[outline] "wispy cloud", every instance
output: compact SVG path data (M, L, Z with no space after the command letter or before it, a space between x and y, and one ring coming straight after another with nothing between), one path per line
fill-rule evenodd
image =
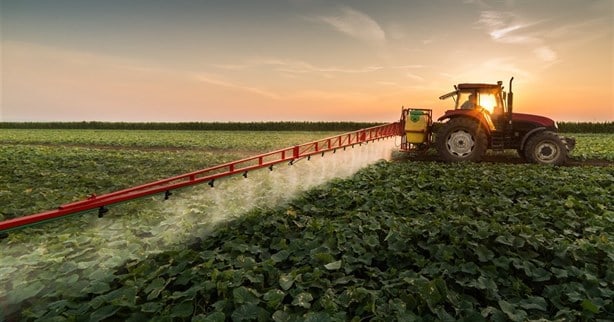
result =
M557 61L558 57L557 53L553 51L553 50L546 46L540 46L542 47L535 48L533 51L535 55L543 61L546 62L552 62Z
M380 70L384 67L378 66L369 66L354 68L347 68L331 66L324 67L322 66L316 66L303 61L274 59L265 61L263 62L267 64L275 66L278 71L293 73L368 73Z
M263 58L259 59L252 59L242 64L216 64L211 66L219 69L232 70L240 70L255 69L263 67L263 66L277 72L296 74L303 74L314 73L318 74L327 73L339 73L350 74L369 73L378 71L385 68L381 66L375 65L352 68L333 66L319 66L304 61L298 60L275 58Z
M491 38L496 41L506 43L526 44L531 43L538 43L542 41L527 30L529 28L540 23L539 21L529 23L523 22L519 22L517 17L513 13L509 12L486 11L482 11L479 18L478 23L486 28Z
M551 47L547 45L543 35L544 34L535 29L546 20L542 20L529 22L524 21L511 12L503 11L505 12L487 10L481 12L478 22L488 33L492 40L500 43L535 46L532 51L538 59L546 63L552 63L558 60L558 55Z
M224 80L215 76L200 73L200 74L195 75L196 80L207 84L224 87L232 89L250 93L269 98L275 100L279 100L283 98L280 95L271 91L265 90L257 87L246 85L236 83Z
M323 22L331 26L336 30L351 37L370 43L380 43L386 40L386 34L379 24L372 18L366 14L348 7L341 7L338 15L324 15L316 17L316 20Z

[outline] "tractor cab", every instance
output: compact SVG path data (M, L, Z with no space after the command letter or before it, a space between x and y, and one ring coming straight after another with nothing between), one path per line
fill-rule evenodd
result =
M453 102L453 109L447 111L440 119L457 116L466 115L482 120L482 123L491 131L505 131L506 125L510 123L509 118L511 111L508 107L505 100L507 96L503 89L502 82L500 81L496 84L466 83L459 84L455 86L455 90L439 97L442 100L452 98Z
M440 99L444 99L453 98L455 110L460 109L467 109L482 108L492 114L495 113L500 114L504 112L506 108L504 101L504 94L500 81L497 85L487 84L474 84L466 83L455 86L456 90L441 96Z

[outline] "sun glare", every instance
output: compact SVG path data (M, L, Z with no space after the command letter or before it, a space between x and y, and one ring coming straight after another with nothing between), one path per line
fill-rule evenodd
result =
M488 112L492 114L496 105L496 101L494 95L488 94L482 94L481 96L480 94L479 104L482 108L486 109Z

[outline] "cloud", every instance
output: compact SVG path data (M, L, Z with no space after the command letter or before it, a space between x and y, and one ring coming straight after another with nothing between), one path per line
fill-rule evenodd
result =
M339 15L333 16L317 16L315 20L323 22L331 26L336 30L351 37L370 43L380 43L386 40L386 34L377 22L366 14L348 7L341 7Z
M345 68L332 66L327 67L317 66L302 61L273 59L263 62L269 65L274 65L278 71L293 73L329 73L333 72L340 73L368 73L377 71L382 69L384 67L378 66L370 66L355 68Z
M482 26L486 30L493 41L507 44L526 45L531 45L536 46L532 51L539 60L543 62L550 63L554 62L558 60L558 55L551 47L546 44L545 37L548 31L544 31L539 29L540 24L544 24L544 20L529 22L524 22L512 12L503 12L486 10L480 13L478 24Z
M222 79L214 76L202 74L198 74L194 76L198 81L212 85L224 87L254 94L275 100L279 100L283 98L276 93L259 88L235 83L228 81Z
M541 40L528 31L529 28L541 22L523 23L517 22L518 18L513 13L507 12L485 11L481 11L478 23L488 30L488 33L493 40L498 42L507 43L523 44L532 43L539 43Z
M535 49L534 50L535 55L545 62L553 62L557 60L557 54L553 50L546 46L542 46Z
M216 64L211 66L219 69L230 70L243 70L260 68L264 66L278 72L294 74L306 74L313 73L317 74L326 73L339 73L350 74L369 73L378 71L384 69L384 67L376 65L352 68L348 68L335 66L317 66L304 61L298 60L275 58L263 58L261 59L253 59L245 63L239 64Z

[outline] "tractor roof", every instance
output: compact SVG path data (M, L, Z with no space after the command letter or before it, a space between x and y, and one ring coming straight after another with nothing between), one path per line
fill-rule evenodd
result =
M457 95L460 91L475 90L498 91L502 89L501 83L500 82L497 84L473 83L462 83L455 86L456 90L443 95L438 98L442 100Z
M474 83L462 83L457 85L458 90L475 89L488 89L492 90L493 89L497 89L501 88L501 84L494 84Z

